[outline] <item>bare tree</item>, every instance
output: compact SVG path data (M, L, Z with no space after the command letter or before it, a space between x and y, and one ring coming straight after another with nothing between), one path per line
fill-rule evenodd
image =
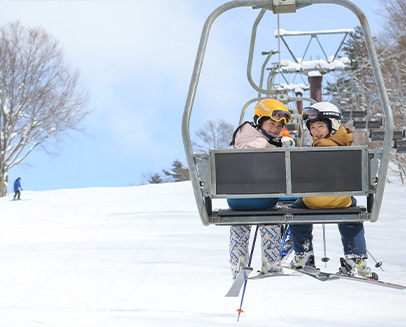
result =
M4 196L7 190L8 170L23 161L34 149L38 148L47 151L52 143L58 142L65 133L72 130L84 131L79 124L89 112L87 106L89 97L87 92L79 84L79 72L71 70L64 60L64 54L57 41L42 28L26 28L18 22L3 26L0 30L0 170L0 196Z
M223 149L228 148L230 143L232 139L232 135L234 131L234 127L230 124L226 123L225 121L220 119L221 120L213 121L209 120L204 124L203 128L200 129L195 133L202 143L192 142L192 146L196 152L208 152L209 149Z

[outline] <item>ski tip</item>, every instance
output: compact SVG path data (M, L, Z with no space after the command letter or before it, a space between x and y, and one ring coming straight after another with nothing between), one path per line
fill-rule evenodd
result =
M245 312L241 309L237 309L236 311L240 313L244 313Z

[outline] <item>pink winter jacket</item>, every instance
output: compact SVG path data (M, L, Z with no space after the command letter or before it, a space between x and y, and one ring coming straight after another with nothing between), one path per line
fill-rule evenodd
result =
M238 149L262 148L274 148L277 146L270 144L265 136L261 132L257 130L248 123L246 123L236 135L235 142L235 147Z

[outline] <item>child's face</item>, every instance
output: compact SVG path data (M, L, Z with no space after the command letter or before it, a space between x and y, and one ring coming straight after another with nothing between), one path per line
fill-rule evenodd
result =
M315 139L317 140L325 138L329 135L329 131L328 127L326 123L321 121L318 121L310 123L310 132Z
M261 127L269 134L275 137L279 135L280 135L281 132L284 126L281 122L277 122L272 120L273 119L269 119L265 121L264 121Z

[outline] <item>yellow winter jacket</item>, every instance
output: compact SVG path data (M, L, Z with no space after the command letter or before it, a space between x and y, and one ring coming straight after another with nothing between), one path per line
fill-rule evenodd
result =
M338 197L303 197L303 201L309 209L321 209L344 208L348 208L351 204L351 196L342 196ZM327 138L318 140L313 139L313 144L311 145L315 147L320 146L348 146L352 145L354 139L352 130L341 125L338 131L334 134Z

